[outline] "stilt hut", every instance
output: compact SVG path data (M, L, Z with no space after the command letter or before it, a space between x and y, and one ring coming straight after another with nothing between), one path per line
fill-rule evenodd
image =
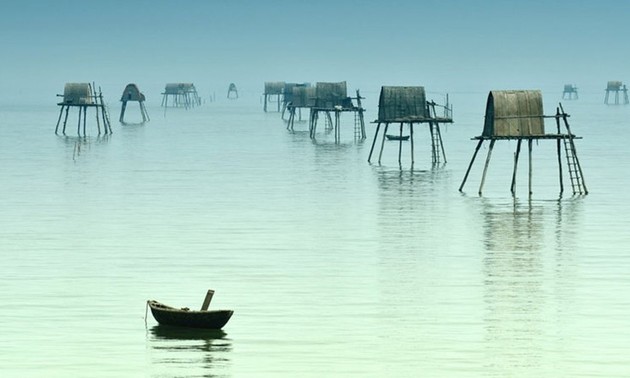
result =
M543 112L542 93L537 90L512 91L491 91L488 95L483 133L472 140L479 140L459 190L462 191L475 159L480 148L484 141L490 141L490 143L478 193L481 195L493 148L496 141L511 140L517 140L511 187L512 196L515 194L516 175L519 156L522 142L527 140L529 155L529 195L532 195L532 149L533 141L556 140L557 158L559 170L560 192L564 192L562 161L562 151L564 150L568 173L572 188L574 194L588 194L577 154L574 140L579 138L572 134L568 121L569 115L565 113L561 104L557 107L555 116L545 116ZM556 133L550 134L545 133L544 126L544 119L555 119Z
M304 85L302 86L296 86L292 88L292 97L290 102L288 103L287 108L289 112L289 118L287 122L287 129L293 131L294 129L295 118L297 113L300 120L301 120L301 115L302 109L312 109L316 103L316 88L309 85Z
M264 87L264 91L263 95L264 97L264 112L267 112L268 107L268 103L277 102L277 111L280 112L284 94L285 82L265 82Z
M165 91L162 93L163 97L161 106L166 108L169 107L169 97L171 100L170 107L182 107L187 109L193 107L201 105L201 100L193 83L168 83L165 87Z
M571 100L577 100L578 98L578 93L577 88L575 85L571 84L565 84L562 98L564 99Z
M65 107L65 114L62 131L64 136L70 108L78 108L78 119L77 134L81 137L81 124L83 120L83 136L86 136L87 109L91 108L95 109L96 120L98 129L98 134L101 134L100 123L102 119L104 130L104 134L111 134L112 132L108 114L103 100L103 96L100 87L98 94L93 90L94 85L87 83L66 83L64 87L64 93L56 96L63 97L63 101L57 104L61 108L55 130L55 134L58 134L59 127L64 109Z
M125 88L122 94L120 102L122 102L121 111L119 119L119 122L124 123L124 117L128 101L138 102L142 118L143 123L149 121L149 117L144 103L145 99L145 95L140 91L136 84L130 83Z
M609 81L607 84L606 93L604 103L609 105L609 97L610 93L614 93L614 105L620 105L620 92L623 96L623 104L625 105L629 103L629 100L626 85L619 81Z
M309 124L310 136L313 140L315 138L317 125L319 114L323 112L325 114L326 130L334 130L335 142L338 143L340 139L340 115L344 112L352 112L354 115L354 135L355 139L365 139L364 112L361 103L361 97L358 89L355 98L347 97L347 90L346 81L342 82L317 82L315 89L316 97L315 102L315 106L311 108ZM335 119L333 123L330 112L334 113ZM357 100L357 106L354 105L353 100Z
M301 109L307 106L304 102L300 102L300 106L296 106L295 96L302 96L305 92L300 90L294 91L295 88L311 88L310 83L285 83L282 112L281 118L285 121L285 113L289 112L289 119L291 116L291 110L296 111L298 115L299 120L301 120ZM314 88L312 88L313 91L311 96L314 100ZM299 103L303 98L297 100ZM287 122L290 120L286 118Z
M238 91L236 86L234 83L230 83L227 94L227 98L230 99L238 99L239 95L238 96Z
M446 105L439 105L432 101L427 101L424 87L418 86L383 86L380 93L378 119L373 122L378 124L368 159L369 163L382 125L384 125L378 163L380 164L386 139L398 141L398 161L401 165L402 146L404 140L410 140L411 163L414 164L414 124L427 124L429 129L432 147L432 163L438 163L443 159L446 164L446 158L440 128L440 123L452 123L452 111L447 101ZM387 134L390 124L399 124L399 135ZM404 125L408 126L408 135L403 135ZM440 107L444 110L438 114L435 107Z

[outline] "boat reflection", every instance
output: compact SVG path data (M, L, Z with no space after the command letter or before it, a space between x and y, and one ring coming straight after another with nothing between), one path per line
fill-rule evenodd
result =
M212 376L228 374L231 367L231 361L230 354L232 350L232 340L227 337L227 333L221 330L210 330L174 327L159 325L155 325L148 330L147 339L151 357L151 367L156 374L167 376Z

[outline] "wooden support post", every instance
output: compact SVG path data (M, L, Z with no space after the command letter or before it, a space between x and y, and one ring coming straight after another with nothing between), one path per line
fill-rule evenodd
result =
M528 139L528 143L529 161L529 195L531 198L532 192L532 173L533 169L532 164L532 147L533 141L530 137L530 139Z
M496 141L496 139L491 139L486 161L484 167L482 175L482 179L480 185L478 193L481 197L482 191L489 164L491 158L491 154L493 149L494 144Z
M205 298L202 305L201 310L202 311L206 311L208 308L213 296L214 292L213 290L208 290Z
M65 135L66 126L69 114L69 106L66 106L65 119L64 117L63 129L62 133Z
M335 110L335 122L334 126L335 138L335 142L338 143L340 142L340 112L339 110Z
M389 125L389 123L386 123L382 138L381 147L378 160L379 166L381 163L382 155L384 147L386 136Z
M521 147L522 139L518 139L516 151L514 157L514 166L512 178L511 188L511 192L514 197L515 192L516 178L518 161Z
M399 133L399 145L398 162L400 166L402 164L401 159L402 149L402 145L403 127L403 122L400 122Z
M459 188L459 191L462 192L464 186L469 174L475 159L480 148L483 142L483 139L480 139L473 154L473 155L468 167L462 182Z
M414 142L413 127L413 123L409 123L410 133L410 146L411 162L413 167L414 161L415 163L414 154Z
M368 163L370 162L372 154L374 149L381 123L379 122L378 121L373 141L368 158Z
M78 120L77 133L80 137L81 136L80 132L81 120L81 108L79 106L78 116Z
M58 128L62 117L64 106L65 105L61 105L60 111L57 123L56 124L55 133L57 136L58 130Z
M127 101L123 101L121 106L121 110L119 118L119 122L122 123L123 123L124 116L127 104Z
M83 109L83 135L86 136L86 128L87 110L87 106L84 106Z

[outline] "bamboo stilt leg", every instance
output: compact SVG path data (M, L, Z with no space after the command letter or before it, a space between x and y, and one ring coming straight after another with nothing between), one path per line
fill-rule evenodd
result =
M379 157L378 162L380 166L381 163L382 155L384 147L386 136L387 131L389 126L389 122L385 124L385 128L384 130L381 144L381 148L379 153Z
M378 122L373 141L368 158L368 163L370 162L371 158L375 145L378 135L378 134L381 124L382 123Z
M83 135L86 136L86 128L87 110L87 106L83 107Z
M459 190L461 193L466 182L473 164L476 157L481 146L483 142L483 139L480 139L473 154L473 155L468 167L462 182L459 188Z
M66 106L65 119L64 117L63 129L62 133L65 135L66 126L69 114L69 106Z
M64 106L63 104L60 109L60 111L57 123L56 122L55 134L57 135L60 122L62 117Z
M531 198L532 192L532 173L533 169L532 164L532 143L533 143L532 139L528 139L528 143L529 163L529 195Z
M124 123L124 121L123 121L126 108L127 104L127 101L123 101L122 103L120 116L119 117L119 121L120 123Z
M410 143L411 155L411 159L412 167L415 161L414 155L415 157L414 148L414 142L413 127L413 123L409 123L410 133Z
M78 116L78 120L77 133L80 137L81 136L80 132L81 120L81 108L79 108Z
M439 125L439 123L437 123L435 124L439 142L440 147L444 161L444 163L447 163L445 152L441 135L441 131Z
M520 151L521 147L522 139L518 139L516 153L515 151L514 163L513 176L512 174L511 192L514 197L515 192L516 176L517 172L517 168Z
M398 162L400 166L401 164L402 144L403 127L403 123L401 121L399 129L399 145Z
M491 139L491 140L486 161L484 167L482 175L482 179L480 185L478 193L481 197L484 183L485 183L485 179L487 172L487 171L491 157L491 155L493 148L494 144L496 141L495 139Z

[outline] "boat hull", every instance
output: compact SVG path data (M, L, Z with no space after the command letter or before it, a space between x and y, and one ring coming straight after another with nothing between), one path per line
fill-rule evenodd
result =
M214 329L222 329L229 320L233 314L232 310L193 311L185 309L178 309L167 306L155 301L149 301L148 304L155 319L159 324L164 325L193 328Z

